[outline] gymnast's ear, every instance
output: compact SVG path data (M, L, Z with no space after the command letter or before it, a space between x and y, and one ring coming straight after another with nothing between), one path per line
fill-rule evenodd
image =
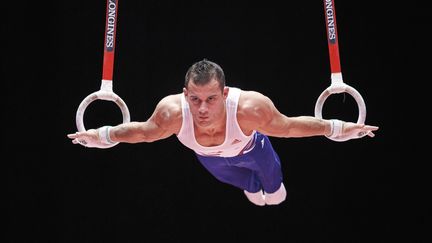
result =
M229 91L229 87L227 87L225 86L223 90L223 95L224 99L226 99L228 95Z

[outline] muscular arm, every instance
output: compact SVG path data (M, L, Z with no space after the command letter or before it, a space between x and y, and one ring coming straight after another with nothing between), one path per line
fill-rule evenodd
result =
M267 97L259 93L251 91L246 91L242 93L241 109L239 109L239 121L242 127L258 131L269 136L280 137L303 137L323 135L327 135L331 133L331 128L330 121L320 119L310 116L289 117L279 112L271 100Z
M110 131L110 137L113 142L140 143L138 142L151 142L166 138L178 132L181 126L182 121L180 100L178 95L172 95L164 98L159 102L150 118L144 122L133 122L121 124L111 128Z
M67 135L72 141L75 144L80 144L87 147L91 147L104 148L107 143L103 141L109 141L110 144L120 142L128 143L151 142L169 137L180 130L182 122L182 115L180 95L171 95L164 98L159 102L150 118L144 122L131 122L125 123L112 127L107 126L97 129L90 129L86 131L73 133Z
M349 122L340 121L340 128L337 132L332 130L334 123L330 120L321 119L311 116L305 116L289 117L279 112L271 100L267 97L257 92L249 91L244 91L240 98L238 113L238 120L243 130L249 133L253 129L269 136L280 137L305 137L327 135L325 136L337 137L345 140L362 137L366 135L373 137L374 135L373 131L377 131L379 127Z

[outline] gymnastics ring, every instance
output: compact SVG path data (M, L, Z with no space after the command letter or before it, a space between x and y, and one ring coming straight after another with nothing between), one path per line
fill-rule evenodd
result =
M76 124L78 131L83 132L81 131L86 131L83 120L85 111L86 109L93 101L98 100L112 101L119 107L122 113L123 123L130 122L130 115L129 110L125 102L116 94L112 90L112 81L102 80L101 89L88 95L80 104L77 111L76 116ZM118 144L118 142L116 143L104 145L104 148L112 147Z
M322 109L325 102L328 97L332 94L343 93L347 93L351 95L355 100L357 104L358 108L359 114L357 121L358 124L364 124L366 117L366 106L364 100L359 92L354 88L346 84L342 80L342 75L339 73L335 74L332 74L332 81L330 86L324 90L318 98L315 105L315 117L322 118ZM348 139L342 138L329 138L335 141L345 141Z

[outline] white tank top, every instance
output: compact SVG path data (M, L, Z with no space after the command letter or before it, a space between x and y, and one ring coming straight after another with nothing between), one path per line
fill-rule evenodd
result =
M251 135L247 136L241 130L237 120L237 108L241 90L237 88L229 87L229 92L226 101L226 110L227 114L226 119L226 128L225 139L223 143L219 145L209 147L200 145L195 138L194 128L192 115L189 108L189 104L186 102L184 94L181 96L182 114L183 119L182 126L177 136L180 142L200 155L207 156L232 157L249 152L254 146L254 134L257 132L254 130Z

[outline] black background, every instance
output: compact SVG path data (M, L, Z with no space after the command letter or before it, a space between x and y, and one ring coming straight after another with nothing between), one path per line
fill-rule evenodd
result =
M7 165L7 191L5 198L8 215L7 242L204 242L212 241L263 242L316 239L321 240L341 239L345 242L360 241L369 242L373 239L406 238L413 241L430 239L427 229L431 227L427 158L418 142L431 132L422 105L427 104L428 95L420 95L426 88L429 57L426 52L430 10L413 2L400 7L396 4L336 1L336 10L343 81L355 88L363 95L367 108L367 124L381 126L375 137L341 143L322 137L295 139L270 138L281 158L288 198L279 206L257 207L248 201L241 190L217 181L199 163L191 151L179 143L175 137L147 144L120 144L110 149L90 149L72 144L65 134L76 131L75 116L79 103L89 94L99 89L101 82L106 1L94 1L8 2L2 24L2 84L7 87L3 95L3 163ZM319 1L274 2L218 1L119 1L119 8L113 89L127 104L133 121L147 120L159 100L166 95L181 92L187 68L196 61L207 58L220 64L226 73L227 85L258 91L270 97L281 112L289 116L312 115L317 97L330 83L330 68L325 31L323 3ZM122 115L113 102L97 101L87 108L84 121L87 128L120 123ZM325 106L324 117L357 121L357 106L349 95L330 96Z

